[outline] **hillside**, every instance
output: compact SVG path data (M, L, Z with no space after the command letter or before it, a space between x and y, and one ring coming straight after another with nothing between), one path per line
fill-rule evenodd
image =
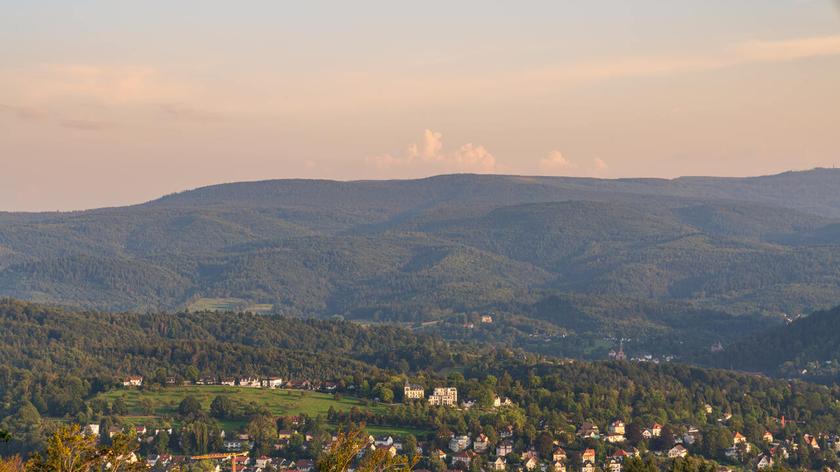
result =
M94 309L146 311L258 306L260 312L414 322L447 319L462 312L489 311L519 319L537 319L576 334L660 337L665 333L683 333L687 325L701 329L697 336L705 342L767 327L755 317L737 323L738 334L688 321L693 312L724 321L734 315L769 315L772 323L783 315L834 306L840 297L840 193L840 171L825 169L763 177L730 179L700 178L611 180L481 175L450 175L418 180L349 182L288 180L223 184L171 195L141 205L68 213L0 214L0 295ZM552 299L574 300L575 310L558 312Z
M714 363L723 367L732 367L744 370L759 371L790 377L800 377L817 381L836 382L840 379L840 306L833 309L819 312L797 319L786 325L758 332L727 347L723 353L712 358Z

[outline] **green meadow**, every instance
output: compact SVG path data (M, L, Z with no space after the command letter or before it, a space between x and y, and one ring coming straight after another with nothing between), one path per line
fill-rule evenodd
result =
M384 413L390 406L381 404L371 404L354 397L342 397L338 400L331 394L309 391L222 386L175 386L155 390L139 389L118 389L100 394L98 398L104 399L111 403L118 398L122 398L128 407L128 415L121 417L126 424L151 426L164 424L168 420L176 417L179 403L187 396L192 396L199 400L205 410L209 410L210 405L214 398L219 395L234 397L240 401L253 402L265 407L273 414L279 416L291 416L303 414L313 417L320 415L326 417L328 411L331 407L339 411L345 411L355 407L364 410ZM424 435L426 431L402 427L368 426L368 431L372 434L384 434L403 435L407 434ZM236 431L244 427L244 422L234 421L221 421L222 427L229 431Z

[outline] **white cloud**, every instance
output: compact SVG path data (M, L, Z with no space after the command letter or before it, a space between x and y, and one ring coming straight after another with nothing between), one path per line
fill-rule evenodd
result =
M556 175L586 177L602 177L608 171L609 167L607 163L601 158L595 158L588 162L580 163L571 160L565 157L561 151L553 150L545 157L539 161L539 170L542 175Z
M388 176L413 177L446 173L492 173L497 171L497 163L495 158L484 146L471 143L467 143L452 151L448 151L444 149L442 133L426 129L420 142L410 144L402 155L385 154L366 158L365 163L369 166Z
M563 172L571 169L575 169L577 166L569 160L558 150L553 150L546 157L540 160L540 171L546 173Z

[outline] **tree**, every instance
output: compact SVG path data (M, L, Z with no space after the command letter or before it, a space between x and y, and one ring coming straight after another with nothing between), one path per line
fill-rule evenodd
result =
M227 419L232 416L233 408L233 402L227 396L221 395L217 395L210 404L210 416L219 419Z
M78 425L60 427L49 440L45 455L35 455L26 465L26 471L31 472L91 472L106 469L113 472L133 472L145 469L145 464L136 460L135 452L137 445L136 436L119 434L113 437L113 446L98 448L94 437L83 435Z
M554 447L554 439L550 433L543 431L538 435L536 442L536 446L537 450L542 458L546 460L551 459Z
M270 415L257 415L249 422L246 428L246 432L254 439L254 448L257 456L267 454L270 450L277 435L276 423Z
M340 432L331 446L329 451L322 455L317 464L318 472L344 472L348 470L358 454L367 448L367 437L362 429L356 429L345 432ZM379 448L366 453L355 469L359 472L381 472L385 471L400 472L408 472L412 470L418 459L399 455L391 456L387 449Z
M178 407L178 413L183 417L192 416L202 411L201 403L194 396L190 395L184 398L180 403Z
M165 454L169 452L169 448L170 436L168 432L162 429L155 437L154 444L154 449L157 454Z
M415 455L417 451L417 440L415 436L409 433L404 439L403 448L404 452L409 456Z
M22 459L18 456L14 456L7 458L0 458L0 472L25 472L25 465Z

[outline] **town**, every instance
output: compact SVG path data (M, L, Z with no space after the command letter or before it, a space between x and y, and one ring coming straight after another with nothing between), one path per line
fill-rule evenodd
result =
M632 469L632 464L654 464L658 467L694 457L705 462L713 452L712 441L717 441L723 449L722 461L714 462L716 472L728 472L745 469L762 470L786 463L793 456L828 454L836 455L840 450L840 436L824 432L778 439L769 429L752 438L737 430L722 438L704 437L702 429L690 424L628 423L618 417L605 424L584 422L569 429L553 429L546 425L542 431L528 431L515 421L497 428L477 422L459 431L450 431L445 428L423 435L371 434L367 436L367 448L358 454L359 461L369 451L383 450L391 457L399 455L418 458L418 471L441 472L445 470L571 472L623 472ZM127 434L141 443L136 461L144 461L152 470L169 471L202 465L203 470L231 470L235 472L290 471L307 472L314 469L320 456L328 452L337 439L336 430L324 429L321 418L297 415L285 417L271 417L268 428L255 432L250 424L239 430L220 430L212 448L193 454L177 454L184 446L171 440L179 436L174 427L159 429L138 425L125 427L114 424L104 431L101 424L83 424L83 434L112 440L116 435ZM480 418L516 416L517 405L509 398L494 395L490 403L481 406L475 398L460 398L457 387L446 386L427 388L422 384L405 381L400 402L404 405L429 407L454 412L480 411ZM199 387L214 385L252 389L280 389L299 392L318 391L339 396L339 383L284 379L277 377L243 377L239 378L205 378L178 382ZM122 383L126 389L142 389L144 384L142 376L128 376ZM777 434L786 435L786 429L798 423L781 417L778 421ZM188 413L189 396L178 405L185 415L200 414L200 406L191 406L198 411ZM732 418L732 414L723 413L714 422L725 426ZM335 412L330 419L347 419L352 426L352 419ZM716 410L708 404L703 407L708 415ZM344 393L353 391L352 385L343 387ZM166 383L176 383L175 379L169 378Z

